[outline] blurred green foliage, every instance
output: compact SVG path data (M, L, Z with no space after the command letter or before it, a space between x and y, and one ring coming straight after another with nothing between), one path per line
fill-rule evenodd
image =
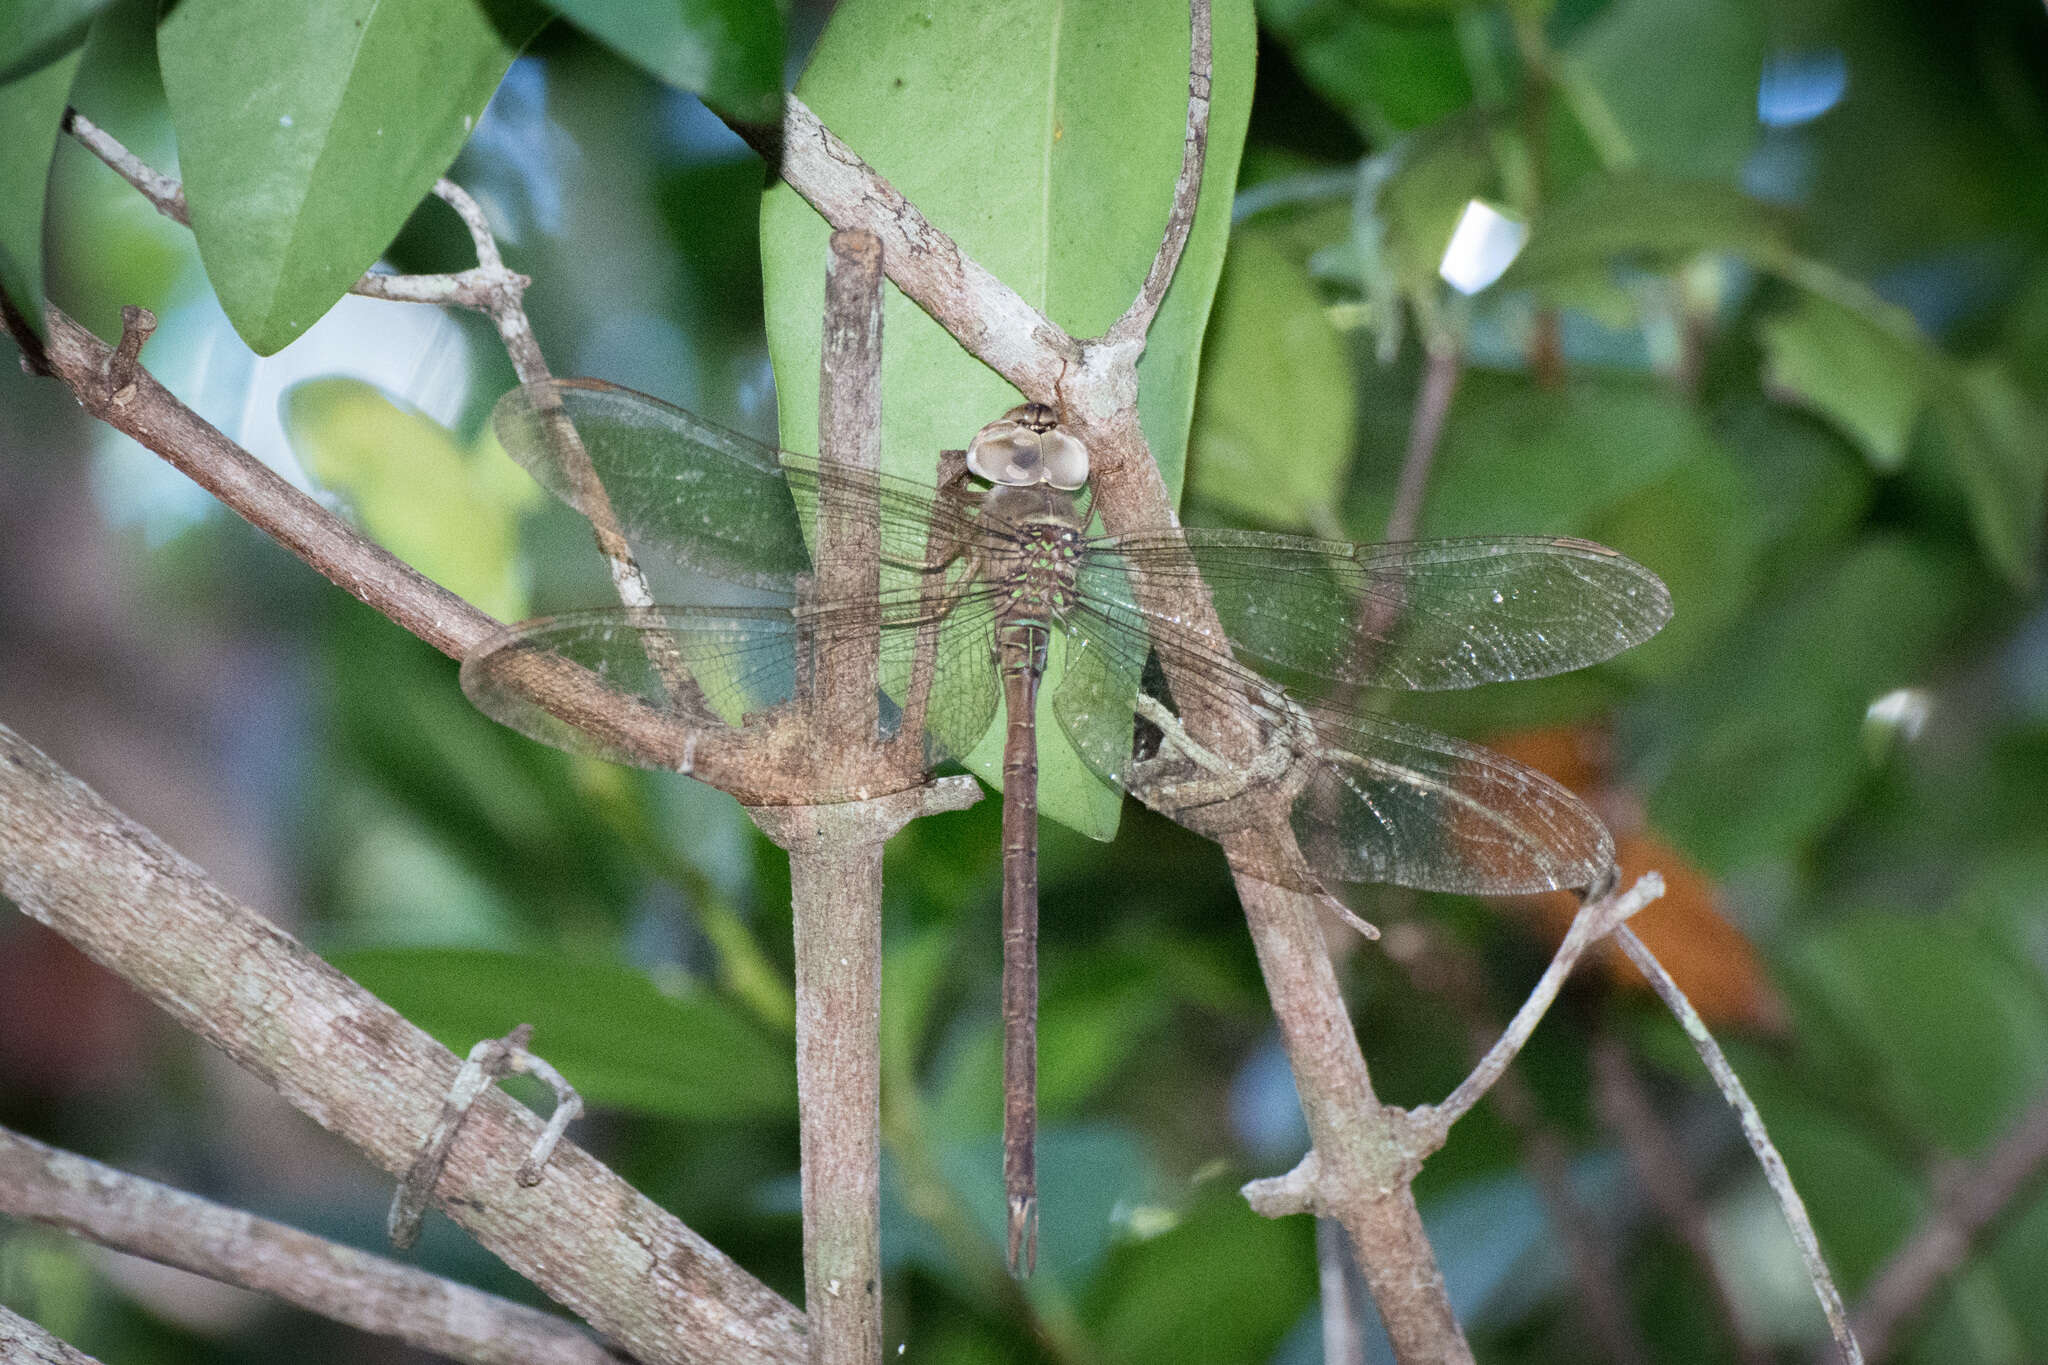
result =
M1145 366L1144 419L1190 518L1372 541L1387 524L1429 347L1463 360L1421 513L1423 534L1578 534L1616 545L1670 582L1677 619L1648 646L1586 674L1405 702L1403 712L1481 739L1567 723L1607 752L1592 781L1617 822L1710 876L1719 908L1744 931L1788 1021L1721 1019L1852 1300L1944 1197L1936 1172L1989 1151L2048 1084L2048 623L2037 593L2048 454L2048 15L2033 1L1267 0L1218 6L1216 112L1202 217ZM481 417L512 375L487 327L450 325L427 363L396 356L398 304L369 324L327 308L365 267L458 271L475 260L465 232L423 191L448 168L491 213L551 363L654 392L754 435L807 445L814 427L822 223L705 109L760 118L786 70L833 127L998 274L1075 330L1105 325L1145 270L1178 159L1186 42L1179 8L681 1L541 7L455 0L410 7L246 0L0 5L0 287L18 308L39 292L101 329L138 301L165 317L145 361L267 458L292 465L249 395L283 389L298 461L371 533L429 574L508 616L606 599L587 528L506 478ZM12 373L0 379L0 495L88 498L119 530L104 574L135 605L138 672L197 640L227 744L210 781L249 800L280 865L278 915L458 1051L519 1021L597 1108L582 1140L781 1293L799 1295L786 866L727 799L681 779L620 771L535 747L470 710L449 664L216 514L164 524L130 463ZM889 848L885 1033L888 1337L925 1361L1302 1362L1318 1359L1313 1229L1249 1215L1235 1186L1290 1166L1304 1141L1251 952L1214 847L1136 808L1108 846L1048 822L1044 835L1043 1273L1020 1293L1000 1270L997 819L997 800L910 828ZM1819 1318L1776 1219L1678 1032L1630 994L1590 979L1567 996L1518 1068L1573 1168L1649 1359L1735 1359L1701 1266L1647 1205L1592 1097L1591 1043L1621 1039L1676 1129L1745 1336L1787 1356L1819 1341ZM1515 1122L1482 1107L1417 1184L1457 1306L1489 1362L1596 1358ZM0 995L0 1121L246 1204L319 1203L302 1222L370 1244L385 1190L365 1172L314 1195L265 1187L212 1079L172 1042L149 1044L129 1090L51 1089L7 1070L8 1009ZM178 1361L358 1358L361 1342L284 1317L195 1321L42 1232L0 1226L0 1299L108 1358ZM1895 1359L2021 1361L2048 1358L2048 1201L2036 1186L1914 1322ZM885 333L888 461L917 475L1009 401L1006 388L892 292ZM1381 1094L1404 1105L1439 1099L1462 1073L1467 1021L1379 948L1343 943L1341 971ZM1532 983L1544 948L1513 907L1389 892L1360 907L1381 925L1426 924L1501 1019ZM84 629L0 548L0 699L58 657L66 708L91 706L97 670L47 643ZM65 97L190 189L195 233L170 226L55 129ZM1452 224L1475 196L1529 223L1529 242L1497 284L1467 299L1437 276ZM518 1292L442 1226L425 1263ZM1118 812L1078 784L1060 800L1074 824L1106 831ZM0 961L29 951L0 924Z

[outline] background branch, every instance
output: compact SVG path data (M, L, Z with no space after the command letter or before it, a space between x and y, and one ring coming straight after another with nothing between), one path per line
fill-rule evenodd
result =
M0 1128L0 1213L40 1223L108 1247L266 1294L337 1321L476 1365L616 1365L617 1358L568 1321L434 1275L143 1179Z
M73 1348L31 1321L0 1305L0 1360L10 1365L100 1365L97 1359Z
M180 1022L277 1089L286 1100L396 1174L408 1167L459 1067L459 1059L272 924L214 887L200 872L5 727L0 725L0 843L10 854L0 869L0 893L134 985ZM649 1365L659 1362L792 1363L803 1359L803 1327L797 1312L702 1239L574 1145L559 1147L539 1187L522 1188L516 1174L544 1125L538 1117L495 1088L481 1098L462 1129L439 1187L442 1208L513 1268Z
M1884 1359L1899 1332L1925 1305L1934 1292L1958 1271L1992 1225L2026 1191L2048 1174L2048 1097L2033 1105L1978 1162L1962 1163L1944 1175L1935 1211L1894 1254L1866 1289L1852 1316L1855 1332L1873 1358Z

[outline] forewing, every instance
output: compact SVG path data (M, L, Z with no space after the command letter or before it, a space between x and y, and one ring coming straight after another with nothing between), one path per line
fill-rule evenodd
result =
M647 395L596 380L569 379L514 389L500 400L493 414L494 429L510 454L556 496L596 522L608 505L612 520L636 547L652 547L681 568L742 586L788 592L812 569L811 539L818 500L831 497L850 519L880 524L885 586L906 586L933 544L962 544L983 533L978 519L956 500L934 501L932 490L908 481L827 465L755 442Z
M1191 530L1137 533L1093 541L1090 555L1128 562L1167 595L1184 593L1198 573L1237 652L1287 683L1303 678L1405 690L1441 690L1566 672L1610 658L1655 634L1672 613L1668 591L1654 573L1615 551L1582 540L1534 538L1462 539L1364 545L1238 531ZM1101 576L1106 589L1126 593L1114 606L1140 611L1128 593L1129 573Z
M594 522L603 523L606 502L612 520L635 546L653 547L680 567L748 587L788 591L811 562L791 492L775 451L651 397L597 380L569 379L516 388L500 399L493 413L494 428L505 449L547 489Z

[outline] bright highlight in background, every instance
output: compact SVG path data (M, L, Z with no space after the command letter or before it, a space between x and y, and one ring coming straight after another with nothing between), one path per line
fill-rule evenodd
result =
M1830 110L1843 99L1847 82L1846 58L1839 50L1776 53L1766 61L1758 87L1758 120L1770 127L1790 127L1809 122Z
M1467 203L1439 265L1440 277L1462 294L1471 295L1493 283L1505 272L1527 241L1529 230L1526 224L1497 210L1476 198Z

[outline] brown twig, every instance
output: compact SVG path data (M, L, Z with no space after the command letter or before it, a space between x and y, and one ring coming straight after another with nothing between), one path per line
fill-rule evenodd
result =
M2048 1174L2048 1097L2034 1104L1983 1157L1944 1173L1935 1210L1893 1255L1865 1290L1851 1318L1857 1335L1873 1359L1885 1359L1899 1332L1923 1309L1937 1288L1958 1272L1989 1230L2026 1191Z
M1213 66L1212 20L1210 0L1190 0L1190 30L1189 92L1182 164L1178 173L1162 243L1134 300L1101 339L1108 346L1142 344L1166 296L1194 222L1206 158Z
M812 1365L880 1365L882 1349L880 1214L880 1070L882 833L855 810L823 806L755 816L790 853L794 945L805 1290ZM828 258L819 404L820 458L855 476L879 470L883 278L881 245L870 232L834 232ZM819 742L872 750L882 742L878 732L880 527L828 479L820 500L817 592L821 601L874 604L874 631L856 633L859 647L822 650L808 717Z
M129 1174L0 1129L0 1213L49 1226L104 1246L276 1297L322 1316L474 1365L617 1365L617 1357L565 1319ZM0 1360L9 1358L0 1334Z
M1418 529L1430 474L1462 371L1464 359L1462 339L1450 336L1432 337L1426 349L1426 369L1417 396L1396 494L1383 537L1390 542L1413 540Z
M12 1365L101 1365L98 1360L68 1345L35 1323L0 1305L0 1360Z
M61 127L142 194L163 215L189 228L192 223L180 181L156 171L130 152L117 140L75 109L66 108Z
M425 1212L462 1125L481 1094L498 1080L513 1074L533 1075L545 1081L555 1092L556 1102L546 1127L521 1166L517 1181L526 1188L537 1185L547 1162L571 1123L582 1111L582 1099L553 1066L527 1050L534 1030L530 1024L520 1024L502 1038L481 1040L471 1050L443 1102L440 1115L397 1189L387 1216L386 1234L397 1249L406 1250L416 1241Z
M1663 895L1662 876L1652 871L1643 875L1626 891L1591 900L1582 905L1547 968L1506 1029L1463 1081L1438 1105L1421 1107L1411 1113L1419 1137L1429 1151L1439 1146L1451 1127L1494 1085L1531 1036L1581 955L1602 939L1625 928L1627 920Z
M0 894L134 985L178 1021L273 1086L288 1101L395 1173L409 1165L460 1065L453 1055L260 915L227 897L193 866L4 727L0 728ZM572 1144L558 1150L541 1187L523 1188L515 1176L544 1125L502 1091L485 1092L464 1127L439 1186L440 1205L480 1243L645 1362L798 1362L804 1357L802 1320L796 1311L713 1247Z
M1685 1247L1707 1288L1721 1323L1742 1365L1768 1365L1770 1354L1747 1332L1725 1278L1720 1273L1708 1237L1706 1213L1699 1200L1684 1158L1665 1123L1659 1118L1623 1043L1609 1032L1595 1039L1592 1054L1595 1108L1605 1126L1613 1133L1659 1216Z
M1787 1221L1845 1365L1860 1365L1864 1358L1802 1201L1753 1101L1695 1009L1655 956L1625 924L1613 931L1616 942L1645 977L1691 1041L1737 1118Z
M1577 1304L1591 1341L1616 1365L1635 1365L1648 1359L1647 1350L1630 1312L1610 1244L1612 1236L1589 1212L1573 1187L1566 1141L1541 1112L1531 1087L1514 1068L1507 1069L1487 1093L1487 1101L1516 1134L1523 1162L1566 1251L1577 1290ZM1481 969L1474 956L1431 923L1413 918L1388 928L1388 956L1405 969L1418 989L1449 1001L1464 1023L1475 1061L1488 1053L1501 1031L1488 999Z
M1081 360L1081 345L965 252L825 126L801 100L791 94L786 100L779 160L774 163L782 177L835 228L865 228L880 238L888 278L955 337L961 345L1034 400L1052 403L1063 373Z

